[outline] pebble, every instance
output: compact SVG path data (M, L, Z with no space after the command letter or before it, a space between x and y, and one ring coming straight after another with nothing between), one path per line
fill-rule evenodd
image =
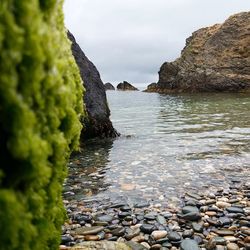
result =
M69 222L64 224L62 229L61 244L60 249L68 249L80 242L104 242L101 240L131 243L137 244L136 249L185 250L194 250L198 249L205 250L250 250L250 206L249 197L250 191L241 189L239 184L239 188L232 188L214 192L207 195L202 196L190 193L182 198L183 207L177 207L172 204L167 205L155 206L156 203L141 202L136 205L120 202L113 204L107 204L100 202L100 205L88 208L88 204L81 201L70 201L64 200L69 219Z
M229 207L225 209L230 213L243 213L244 215L244 210L242 208L238 207Z
M208 211L204 213L209 216L210 216L210 217L218 215L217 214L217 213L213 211Z
M143 224L142 226L141 224L140 230L145 233L150 234L151 233L155 230L155 226L153 225L147 224Z
M227 208L231 206L231 204L226 202L221 201L217 201L219 202L216 202L216 205L217 207L222 209Z
M226 229L222 229L220 230L216 230L215 233L221 236L229 236L234 235L234 232Z
M96 234L100 232L105 228L101 226L94 226L92 227L84 227L78 228L75 230L77 234L82 235L89 235Z
M125 233L125 228L123 227L119 227L111 231L112 235L117 236L123 236Z
M97 235L86 235L84 238L84 240L89 241L96 241L100 240L99 236Z
M108 215L101 215L103 216L98 216L97 219L97 221L104 222L111 222L114 218L112 216Z
M227 250L239 250L240 249L237 244L233 243L229 243L228 245L227 243Z
M172 242L177 242L181 240L181 235L179 233L175 232L171 231L173 232L169 232L168 235L168 239Z
M186 239L182 241L180 246L181 250L198 250L200 249L196 241L190 239Z
M196 232L201 232L199 233L203 232L203 225L199 223L192 223L193 230Z
M162 231L164 230L160 231L153 231L151 234L151 235L154 240L158 240L163 238L167 236L168 232L167 234L167 231Z
M181 215L181 219L182 217L184 220L191 221L199 221L197 220L201 219L201 217L200 213L196 212L191 212Z
M165 216L157 215L156 219L158 223L163 225L167 223L166 219L163 217Z
M146 242L141 242L140 244L147 249L150 249L150 245Z
M194 213L199 213L199 209L197 207L193 206L186 206L182 208L182 212L183 214Z

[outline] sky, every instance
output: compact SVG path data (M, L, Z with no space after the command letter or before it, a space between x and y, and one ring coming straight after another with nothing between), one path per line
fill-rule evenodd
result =
M197 29L225 21L231 15L243 11L250 11L250 0L65 0L64 9L66 27L72 32L81 48L90 60L95 64L99 71L103 82L110 82L116 85L125 80L134 84L139 83L147 84L158 81L158 72L161 65L166 61L172 61L179 57L182 50L185 44L185 40Z

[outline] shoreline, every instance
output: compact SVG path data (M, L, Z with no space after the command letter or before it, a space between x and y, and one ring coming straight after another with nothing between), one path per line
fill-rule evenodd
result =
M104 207L101 206L95 209L88 206L82 201L71 201L64 200L65 207L67 211L69 220L64 225L62 229L62 240L60 249L98 249L105 248L106 240L112 243L115 250L114 242L127 243L136 243L129 249L147 249L176 250L180 249L187 250L196 249L221 250L225 249L232 250L245 250L250 249L250 182L246 183L241 183L237 182L233 182L228 189L220 188L205 196L199 193L198 189L196 193L186 193L182 198L182 205L180 206L165 208L158 206L151 206L147 203L134 205L123 203L116 204L114 203ZM78 244L83 245L76 248ZM92 241L99 242L98 244Z

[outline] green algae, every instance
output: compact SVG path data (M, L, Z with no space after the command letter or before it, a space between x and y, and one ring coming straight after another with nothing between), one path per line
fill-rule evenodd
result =
M80 120L83 112L82 93L83 95L82 83L78 69L72 56L69 43L64 26L62 10L62 1L56 0L2 0L0 4L0 227L1 231L0 238L0 249L10 250L49 249L58 249L61 226L65 217L61 196L62 184L67 172L66 166L70 153L78 147L81 125Z

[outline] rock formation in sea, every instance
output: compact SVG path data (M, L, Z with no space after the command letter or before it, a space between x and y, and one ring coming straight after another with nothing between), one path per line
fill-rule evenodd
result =
M110 83L108 82L104 84L105 90L115 90L115 87Z
M117 86L117 90L126 91L138 91L138 89L131 84L126 81L122 81L124 82L118 84Z
M82 133L81 137L85 139L96 137L114 137L119 136L117 132L113 127L112 123L110 120L110 111L107 103L107 99L104 85L101 79L98 71L94 64L89 60L83 52L80 47L77 43L73 35L68 31L68 37L72 43L71 49L74 57L79 68L81 77L83 79L84 85L86 91L84 97L84 102L86 106L87 114L87 118L83 122L85 128Z
M159 80L157 84L152 84L148 86L147 92L171 93L190 92L205 92L226 91L230 92L246 91L250 91L250 12L243 12L230 17L222 24L217 24L210 27L200 29L192 34L186 41L186 45L181 54L181 57L172 62L165 62L161 67L159 73Z

